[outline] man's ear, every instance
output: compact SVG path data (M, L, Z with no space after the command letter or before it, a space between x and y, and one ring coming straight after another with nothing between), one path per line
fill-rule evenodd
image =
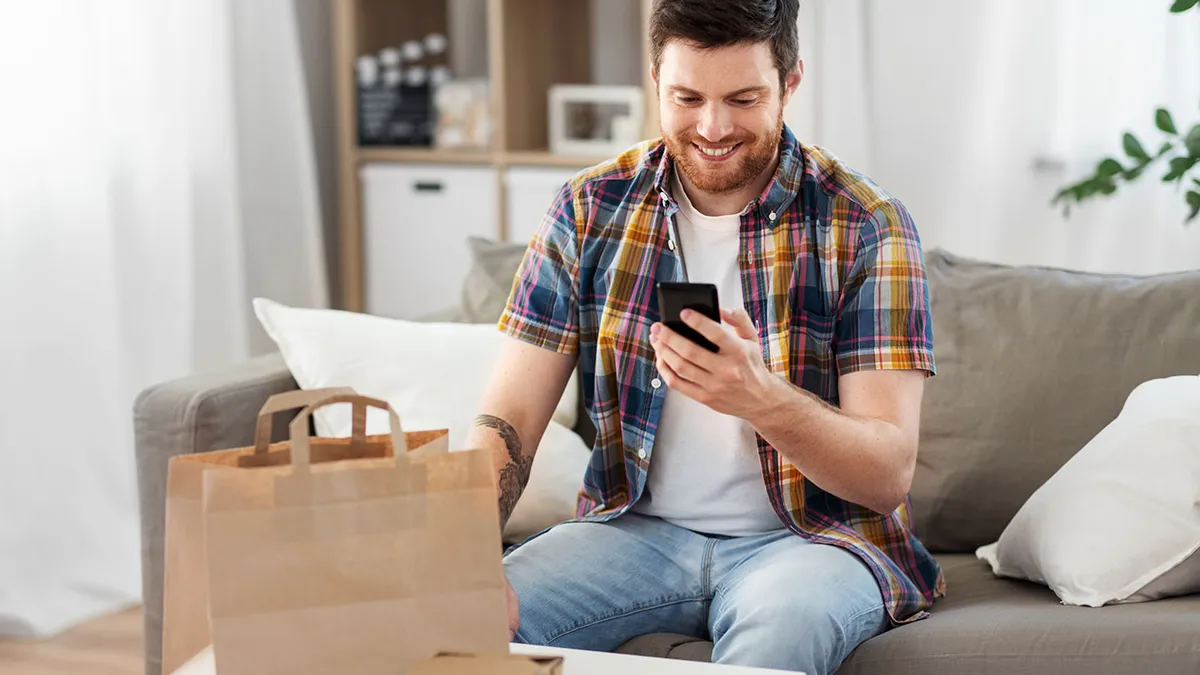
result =
M802 80L804 71L804 64L802 59L797 61L796 66L791 73L789 73L785 80L785 89L783 93L783 104L786 105L794 94Z
M652 64L648 69L650 77L655 84L657 90L658 84L658 80L657 73L655 68Z

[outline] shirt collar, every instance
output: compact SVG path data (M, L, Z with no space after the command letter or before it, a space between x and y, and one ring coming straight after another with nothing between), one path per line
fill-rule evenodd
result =
M753 200L756 204L752 207L757 209L768 229L773 229L780 220L777 216L771 219L770 214L778 214L788 207L797 196L805 166L802 148L788 126L784 123L781 136L779 161L774 176L760 195ZM654 185L655 189L672 210L677 209L678 205L672 196L670 187L672 183L674 164L664 142L660 146L662 153L655 172Z

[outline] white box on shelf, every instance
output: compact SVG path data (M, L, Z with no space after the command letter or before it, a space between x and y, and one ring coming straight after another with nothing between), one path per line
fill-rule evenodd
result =
M493 167L471 167L428 164L375 163L361 166L365 312L404 319L417 319L455 307L461 302L461 287L471 262L466 240L471 235L495 239L499 232L497 183Z
M506 200L506 208L507 240L515 243L527 243L538 229L547 210L563 186L577 172L572 169L531 167L511 167L505 170L504 181Z

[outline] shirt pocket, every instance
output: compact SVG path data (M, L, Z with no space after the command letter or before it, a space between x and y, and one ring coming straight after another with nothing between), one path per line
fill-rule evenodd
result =
M837 372L835 336L837 316L799 309L792 317L791 346L791 353L798 356L793 362L792 381L804 389L816 394L827 400L831 400L836 397L834 384Z

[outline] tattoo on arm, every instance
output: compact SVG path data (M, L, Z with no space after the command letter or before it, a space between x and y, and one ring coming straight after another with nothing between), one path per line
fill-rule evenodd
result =
M475 425L496 430L504 442L508 455L508 462L501 468L498 476L500 517L501 527L506 524L529 478L533 458L522 453L522 445L516 430L505 420L489 415L479 415L475 421Z

